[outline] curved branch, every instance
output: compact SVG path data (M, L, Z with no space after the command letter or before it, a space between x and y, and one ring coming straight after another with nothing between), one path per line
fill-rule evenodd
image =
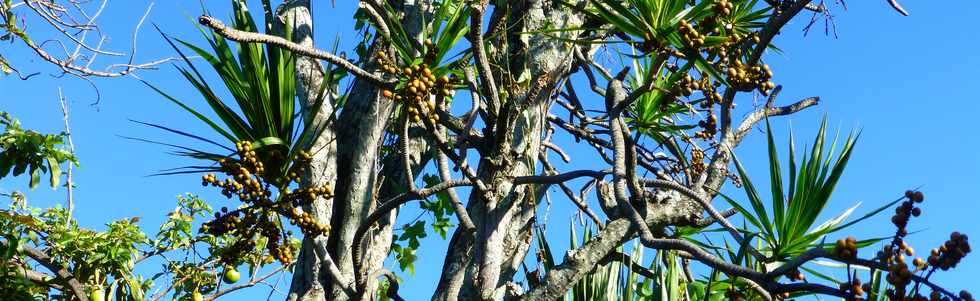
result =
M448 180L430 187L406 192L397 195L382 203L382 205L372 212L357 229L353 237L353 264L355 272L355 282L359 288L364 288L363 283L364 279L360 279L360 271L361 266L360 257L360 249L361 241L367 231L379 220L391 211L408 202L414 200L421 199L450 188L462 186L473 186L468 180Z
M704 198L692 190L682 185L675 182L657 179L640 179L646 185L665 189L669 189L677 191L693 199L701 205L711 216L716 221L729 231L729 232L741 245L745 245L753 256L760 260L766 259L766 257L744 242L744 238L739 232L727 219L724 215L719 212L711 205L710 201Z
M490 103L493 111L500 108L501 104L499 97L495 79L490 69L488 60L484 46L483 27L483 19L485 11L488 5L489 0L483 0L478 3L472 5L471 24L471 28L469 34L478 74L483 83L486 92L489 96Z
M781 116L793 114L815 105L819 104L820 97L809 97L786 106L778 107L772 107L768 105L764 108L758 109L745 118L733 133L729 128L728 132L724 133L716 151L713 155L707 172L702 174L699 178L694 187L711 191L718 191L726 175L726 167L731 157L730 152L736 147L755 124L767 117L774 116ZM766 104L770 104L775 100L771 100Z
M446 191L455 211L461 226L471 231L477 228L470 217L468 212L455 191L456 190L451 188ZM437 150L438 153L437 158L440 177L445 180L451 179L451 176L449 172L448 159L446 155L440 151Z
M325 60L346 70L358 77L366 80L377 86L393 88L396 82L392 80L386 80L378 75L362 69L346 59L322 50L310 47L306 47L277 36L270 35L252 32L241 31L227 26L220 21L210 16L205 15L198 18L199 23L210 28L223 37L239 42L263 43L278 46L297 54L319 59Z
M629 269L638 274L651 279L656 279L657 277L655 273L649 269L639 264L631 258L631 256L621 252L615 251L607 255L599 264L605 264L612 261L617 261L627 266Z
M214 300L222 296L235 291L254 286L259 283L285 270L289 265L284 265L271 272L258 278L254 278L248 282L230 287L219 291L212 295L208 296L205 300L210 301Z
M81 283L66 269L54 263L51 257L41 251L29 246L22 246L24 253L48 269L55 273L57 277L65 281L70 291L77 297L79 301L88 301L88 298Z
M555 175L522 176L514 178L514 185L527 184L554 184L568 181L582 177L601 178L612 173L611 171L607 170L598 171L594 170L577 170Z
M713 217L710 217L696 222L695 226L698 227L705 227L715 223L719 221ZM733 216L739 211L735 208L730 208L720 212L721 215L727 218Z
M909 13L895 0L888 0L889 5L894 9L904 16L909 16Z

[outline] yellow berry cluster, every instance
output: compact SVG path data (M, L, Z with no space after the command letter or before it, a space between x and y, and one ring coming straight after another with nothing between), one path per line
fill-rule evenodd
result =
M701 174L707 169L707 165L704 161L705 157L704 151L699 148L694 144L692 144L693 149L691 151L691 166L696 174Z
M313 158L311 153L301 150L297 152L295 160L296 164L293 164L290 168L285 174L281 182L294 182L299 184L301 180L301 176L308 168Z
M806 281L806 278L804 274L797 269L793 268L795 269L790 270L786 275L789 280L792 281Z
M899 264L897 263L890 266L889 271L886 277L886 282L892 286L892 288L886 291L886 295L892 300L901 300L906 294L906 287L911 283L914 272L910 270L905 263Z
M907 295L907 287L914 281L913 277L916 272L929 270L929 275L937 269L946 270L954 268L965 255L970 252L967 236L956 232L952 233L949 240L938 248L932 249L928 259L913 258L911 269L906 262L905 256L911 257L915 255L914 249L905 242L904 237L908 235L907 227L910 219L918 216L923 212L914 204L924 202L924 196L921 191L905 191L905 200L896 208L895 213L891 220L897 229L891 244L885 246L877 255L877 260L888 266L888 274L885 281L893 287L886 290L885 295L891 300L951 300L949 296L944 296L938 291L933 291L928 298L917 291L911 295ZM968 292L962 291L959 299L966 300L973 300Z
M717 133L717 120L714 113L710 112L707 118L703 120L699 121L699 126L703 129L696 133L695 137L705 140L713 139Z
M699 126L703 129L696 133L694 137L706 140L713 139L717 132L717 120L714 114L710 111L713 106L721 101L722 95L716 90L720 83L716 82L713 85L707 77L703 77L699 80L695 80L688 74L684 74L684 76L677 81L672 94L677 95L689 96L695 91L701 91L705 98L700 104L701 108L709 110L709 114L706 119L699 121ZM665 111L671 102L665 101L661 103L661 110Z
M928 261L929 265L944 270L948 270L955 267L967 254L971 252L971 248L969 244L967 235L956 232L952 232L950 238L943 245L938 248L932 249Z
M883 250L878 253L877 257L885 263L889 265L895 264L906 265L906 261L905 257L907 256L911 257L915 255L915 250L903 240L897 241L897 243L886 245ZM913 265L919 270L924 269L923 263L925 262L920 258L915 258L913 261Z
M238 158L230 157L219 159L220 171L228 177L222 180L212 172L202 177L202 185L221 188L223 194L229 198L236 196L243 203L238 209L230 210L226 207L215 213L215 218L201 226L201 232L217 236L230 235L237 238L232 245L216 253L222 261L229 264L234 263L244 253L254 251L257 234L267 238L265 247L268 251L269 256L285 264L293 262L295 250L288 243L289 233L284 238L282 224L279 220L284 217L299 227L305 235L313 236L324 235L330 230L329 225L320 224L310 215L295 208L311 203L319 197L330 198L334 195L329 186L301 186L291 191L287 188L294 183L300 184L301 175L305 173L313 159L311 154L302 150L298 151L290 166L267 173L265 164L261 158L275 158L279 153L262 152L262 157L254 150L251 141L243 141L235 143ZM276 200L272 199L272 189L276 189L280 192Z
M261 232L268 238L265 248L269 251L269 255L276 260L283 264L289 264L295 259L293 254L296 253L292 246L288 243L286 239L282 239L281 232L273 227L264 227ZM287 232L287 235L291 235L291 232ZM266 264L270 263L267 259Z
M691 95L696 91L700 91L705 97L706 101L701 103L701 108L708 108L721 101L722 95L717 91L717 87L721 85L717 81L713 85L707 77L703 77L699 80L695 80L689 74L685 74L676 83L672 92L673 95L681 95L686 97ZM666 107L661 108L666 110Z
M854 260L857 256L857 251L856 239L852 236L850 236L845 239L840 239L836 241L835 247L833 251L834 255L844 260Z
M694 26L685 20L681 20L679 29L682 39L686 45L692 48L696 49L700 49L704 44L705 40L705 36L703 35L694 28Z
M870 291L870 286L866 283L862 284L862 281L855 274L850 282L844 282L840 283L840 290L844 292L848 292L856 300L863 300L862 298L866 291Z
M423 117L427 117L432 123L436 123L440 120L437 113L438 106L437 101L452 95L452 85L453 79L445 75L437 77L427 62L423 62L402 68L398 68L393 61L389 60L385 54L379 51L374 55L385 72L403 79L396 90L382 90L382 97L402 102L406 105L410 120L414 122L420 122Z
M284 214L290 218L290 223L298 226L306 236L314 237L328 233L330 229L330 225L317 222L315 218L309 213L302 210L298 207L294 207ZM291 192L288 197L294 199L305 199L311 202L319 196L323 196L327 198L332 197L332 192L328 187L324 186L319 188L301 188L309 191L303 191L299 190Z
M734 7L730 1L726 0L716 0L713 5L712 9L717 15L722 16L727 16L731 14Z
M905 242L904 238L908 233L906 228L911 217L920 215L922 210L914 206L915 203L919 203L923 201L924 197L922 193L917 191L906 191L905 194L906 199L897 207L891 221L896 227L896 234L891 244L885 246L882 251L879 251L876 257L888 267L888 274L885 281L893 287L885 291L890 300L903 300L906 296L906 288L912 281L912 277L916 271L924 269L924 261L920 258L913 259L911 268L907 265L906 256L911 257L915 255L914 249Z
M728 79L732 86L738 90L747 91L758 89L763 95L767 95L771 90L775 88L775 84L771 80L773 73L767 64L757 65L748 65L743 63L739 60L735 60L728 67L727 71Z
M921 213L921 209L914 206L915 203L920 203L924 201L924 194L920 191L910 191L905 192L906 201L904 201L896 208L895 213L891 219L892 223L896 226L896 243L908 234L907 227L909 221L911 217L918 217Z
M676 94L682 95L686 97L691 95L695 90L700 90L700 82L693 79L690 75L685 73L683 77L678 81L675 87Z

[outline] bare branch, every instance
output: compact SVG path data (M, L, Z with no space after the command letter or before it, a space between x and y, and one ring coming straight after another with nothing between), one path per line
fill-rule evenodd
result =
M346 59L322 50L310 47L306 47L277 36L258 33L241 31L227 26L220 21L212 17L204 15L198 18L199 23L210 28L223 37L239 42L250 43L262 43L274 45L284 48L297 54L319 59L325 60L350 72L357 77L365 79L375 85L382 87L393 88L396 81L384 79L378 75L362 69Z
M610 170L597 171L593 170L577 170L569 172L555 175L523 176L514 178L514 184L555 184L564 182L578 178L583 177L601 178L612 173Z
M288 268L288 265L283 265L267 274L260 277L254 278L248 282L230 287L225 289L220 290L214 294L206 297L205 300L210 301L214 300L222 296L235 291L254 286L262 282L271 277L284 271Z
M453 188L450 188L446 190L461 226L472 231L476 229L475 225L471 219L468 212ZM448 164L448 157L443 153L438 151L437 157L439 173L441 178L445 180L451 179Z
M485 94L489 94L489 99L493 108L500 108L501 103L498 92L494 76L491 72L486 54L483 33L483 17L489 1L487 0L482 0L472 6L471 22L469 36L472 46L475 61L478 73L484 88Z
M87 301L89 300L83 286L71 272L64 268L54 263L51 257L39 250L26 245L22 247L25 254L56 274L57 277L65 281L69 289L76 297L80 301Z
M364 287L362 282L365 279L360 279L360 243L368 229L372 228L375 223L391 211L410 201L424 198L453 187L468 186L472 186L472 182L465 180L448 180L430 187L405 192L395 196L383 202L382 205L372 212L357 229L354 235L352 247L354 249L353 264L355 271L355 281L358 287Z
M895 0L887 0L890 6L904 16L909 16L909 13Z
M61 105L65 130L65 136L67 140L68 150L72 155L76 154L71 133L69 122L69 106L66 99L63 95L61 87L58 88L59 97L59 101ZM67 168L66 176L67 204L68 220L70 220L74 209L73 186L74 186L73 179L73 164L69 161Z

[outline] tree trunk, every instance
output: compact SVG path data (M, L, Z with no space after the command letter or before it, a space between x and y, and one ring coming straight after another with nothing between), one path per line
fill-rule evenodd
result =
M483 195L473 192L468 201L467 208L477 227L476 233L470 234L464 229L457 229L450 243L439 284L433 300L502 300L507 296L507 283L517 271L529 248L536 207L546 187L537 189L532 185L514 186L510 178L532 175L538 171L536 165L552 95L558 85L564 81L572 64L572 46L557 38L521 35L521 33L553 28L576 28L582 24L583 18L562 5L547 1L515 1L495 6L489 31L505 26L508 33L498 40L488 41L490 65L497 67L494 71L504 107L496 114L506 116L508 107L519 107L512 118L496 118L507 125L497 125L495 129L509 129L505 132L498 131L496 139L503 142L486 151L477 171L493 190ZM575 39L580 32L571 31L554 34L567 39Z
M370 275L382 268L388 255L392 237L392 227L398 210L383 217L360 244L362 271L354 271L353 258L354 233L369 213L377 207L379 202L398 193L407 179L401 163L404 157L397 153L390 153L382 160L379 152L394 105L392 101L379 96L377 88L366 82L355 79L346 104L336 120L329 120L335 113L331 99L324 101L316 121L332 123L316 141L313 147L314 157L310 173L304 179L315 185L333 185L336 195L332 201L318 201L309 209L319 222L334 225L328 236L315 238L305 237L295 268L288 300L346 300L352 298L333 282L324 263L325 256L331 256L345 279L354 279L355 273ZM279 15L288 19L293 27L294 41L305 46L312 46L311 30L313 25L309 12L311 2L304 0L284 3L279 9ZM303 102L312 104L323 77L322 69L318 62L302 56L297 62L297 77L301 83L297 89ZM432 9L427 1L407 1L400 9L407 14L403 25L410 34L421 32L422 15ZM413 135L408 151L413 176L431 159L427 154L428 144L418 135ZM376 295L377 279L367 278L365 295L371 300ZM376 41L369 49L388 46ZM336 91L336 87L328 87L329 91ZM379 178L385 179L382 183L378 183Z

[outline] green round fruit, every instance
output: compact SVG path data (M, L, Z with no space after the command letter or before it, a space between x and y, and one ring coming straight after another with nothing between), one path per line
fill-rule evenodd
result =
M103 301L104 299L104 293L101 288L97 288L97 289L92 290L89 295L89 300L92 301Z
M228 284L231 284L237 282L240 278L240 274L236 269L229 267L228 269L227 267L223 276L223 281Z
M198 291L194 291L192 295L192 300L195 301L203 301L203 295Z

